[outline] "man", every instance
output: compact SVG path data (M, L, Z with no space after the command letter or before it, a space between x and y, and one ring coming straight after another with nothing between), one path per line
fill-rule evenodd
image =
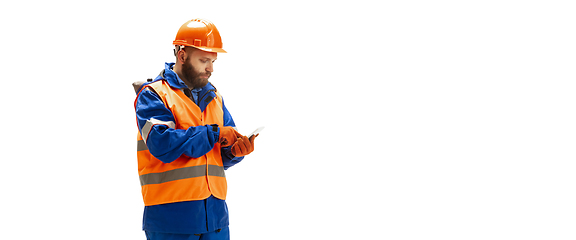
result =
M224 170L238 163L254 149L254 140L257 135L249 138L240 134L234 129L235 124L216 88L209 81L218 53L227 53L223 49L220 35L213 23L202 19L193 19L181 25L174 42L176 63L165 63L165 68L158 77L140 86L135 82L135 88L138 94L134 103L139 131L138 140L138 168L145 207L143 221L143 228L149 240L164 239L229 239L227 206L225 202L227 186Z

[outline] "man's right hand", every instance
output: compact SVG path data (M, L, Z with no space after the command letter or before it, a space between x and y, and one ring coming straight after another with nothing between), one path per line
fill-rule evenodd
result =
M245 136L240 137L238 140L232 147L231 151L234 156L237 157L242 157L247 155L254 151L254 139L260 134L257 134L249 138Z
M223 127L220 127L219 143L221 144L221 147L225 147L233 145L237 140L239 138L243 136L232 127L226 126Z

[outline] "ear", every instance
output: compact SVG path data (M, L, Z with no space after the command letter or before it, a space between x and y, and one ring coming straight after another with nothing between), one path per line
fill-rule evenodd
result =
M183 47L181 50L180 48L180 50L176 52L176 57L178 62L183 63L184 63L187 58L187 54L185 50L184 49Z

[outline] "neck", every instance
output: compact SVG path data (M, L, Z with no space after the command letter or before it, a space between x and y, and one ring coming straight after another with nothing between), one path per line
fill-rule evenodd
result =
M183 76L182 71L181 64L177 62L176 65L175 63L172 70L177 74L180 79L184 79Z

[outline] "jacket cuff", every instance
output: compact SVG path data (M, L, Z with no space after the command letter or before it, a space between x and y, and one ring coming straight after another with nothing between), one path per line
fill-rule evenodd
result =
M210 142L211 145L213 145L218 142L219 138L220 130L217 124L213 124L211 125L207 125L208 131L208 135Z

